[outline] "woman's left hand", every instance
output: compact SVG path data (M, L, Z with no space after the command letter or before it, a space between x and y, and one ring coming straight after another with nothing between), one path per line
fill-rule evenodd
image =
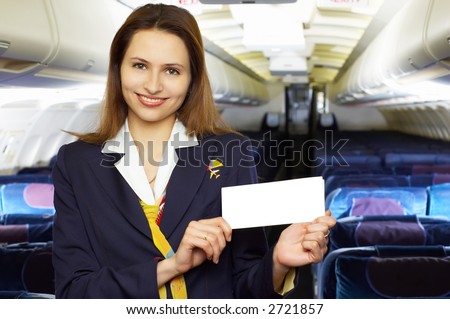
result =
M327 211L324 216L319 217L310 223L301 223L293 224L288 227L282 232L274 249L274 267L287 270L292 267L298 267L312 263L320 262L323 258L327 251L328 237L329 232L336 222L335 218L331 216L331 212Z

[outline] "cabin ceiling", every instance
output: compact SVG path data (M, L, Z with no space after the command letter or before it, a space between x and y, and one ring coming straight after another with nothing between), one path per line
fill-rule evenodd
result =
M374 37L404 1L389 1L391 9L381 8L388 6L387 1L381 0L338 1L328 0L298 0L294 3L277 4L201 4L208 0L165 0L167 1L149 1L155 3L160 2L185 7L195 15L204 38L206 50L216 55L250 75L263 81L272 82L326 84L334 81L344 69L350 57L354 60L365 47L365 43L359 44L363 38L366 44ZM149 2L132 0L117 0L133 8ZM261 43L253 44L246 43L246 34L256 31L250 39L258 38ZM272 42L272 46L263 42ZM221 1L225 3L229 3L234 1Z

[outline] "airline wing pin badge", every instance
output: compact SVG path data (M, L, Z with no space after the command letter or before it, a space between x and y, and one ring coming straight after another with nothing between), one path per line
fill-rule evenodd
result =
M220 177L220 173L219 175L220 169L218 168L223 166L223 164L218 160L211 160L206 170L210 172L210 178L211 180L214 176L216 179Z

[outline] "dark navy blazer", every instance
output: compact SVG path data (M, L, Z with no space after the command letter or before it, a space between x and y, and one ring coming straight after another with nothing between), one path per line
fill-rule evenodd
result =
M162 257L152 241L151 233L137 196L113 164L121 158L121 154L105 154L101 152L101 146L78 141L61 147L53 173L55 192L54 254L53 258L57 298L159 298L156 277L156 264ZM257 182L256 172L250 150L250 140L236 134L227 134L219 136L211 136L200 141L199 145L177 149L179 160L172 173L167 189L166 205L160 226L175 252L190 221L221 216L221 187L248 184ZM186 273L185 278L189 298L276 298L280 296L274 292L272 277L272 249L268 248L264 232L261 228L233 230L232 240L223 251L218 264L207 261ZM220 178L211 177L207 169L211 159L219 159L224 165L220 170Z

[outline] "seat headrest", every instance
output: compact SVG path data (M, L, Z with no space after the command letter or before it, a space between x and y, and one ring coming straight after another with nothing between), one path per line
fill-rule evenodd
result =
M41 214L50 213L54 213L53 199L54 195L54 187L52 184L44 183L15 183L11 184L6 184L1 186L0 191L2 210L2 214L22 214L37 213Z
M353 198L353 202L350 211L350 216L356 216L379 215L405 215L405 209L398 200L391 198L385 198L368 197L364 198Z

